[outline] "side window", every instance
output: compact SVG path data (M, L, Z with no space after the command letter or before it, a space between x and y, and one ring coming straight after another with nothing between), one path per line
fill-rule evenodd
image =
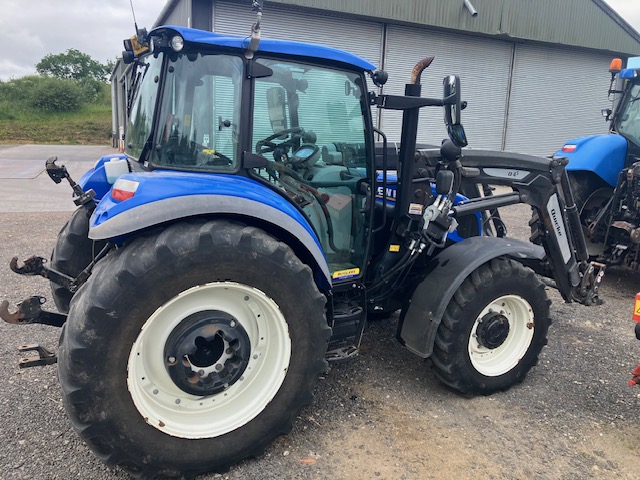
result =
M258 60L275 71L273 76L256 80L254 101L253 138L252 144L254 148L263 140L280 132L295 129L293 136L300 130L299 138L292 138L290 143L298 145L305 143L313 143L321 149L322 160L331 164L364 167L366 163L364 155L364 147L366 139L364 122L362 80L360 76L346 72L274 61ZM256 149L256 153L264 153L265 147ZM282 139L277 138L275 144Z
M229 170L234 168L237 162L238 128L240 113L240 97L242 77L242 60L238 57L222 55L198 55L195 59L185 55L180 55L170 63L167 71L156 143L154 165L181 168L211 170Z

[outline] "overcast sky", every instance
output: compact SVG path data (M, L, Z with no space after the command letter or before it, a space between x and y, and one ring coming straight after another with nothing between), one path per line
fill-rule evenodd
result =
M94 59L104 63L108 60L113 60L122 52L122 40L134 34L133 22L129 0L0 0L0 81L35 73L35 65L48 53L59 54L70 48L74 48L88 54ZM138 26L150 28L157 18L166 0L133 0ZM640 31L640 0L606 0L622 17L636 29Z

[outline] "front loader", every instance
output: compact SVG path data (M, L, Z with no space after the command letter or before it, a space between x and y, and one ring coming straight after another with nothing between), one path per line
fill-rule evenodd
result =
M65 407L75 429L102 460L139 476L191 477L202 472L222 470L244 458L258 455L275 436L288 432L301 407L311 402L314 385L329 361L347 360L357 354L368 316L401 310L397 339L419 357L431 357L435 374L446 386L464 395L483 395L508 388L524 379L548 339L549 303L541 278L558 288L566 301L594 304L602 274L589 262L562 160L509 154L488 156L466 151L459 78L445 77L442 98L421 97L420 77L430 60L419 61L403 96L370 93L367 81L382 87L388 75L360 57L324 46L260 39L258 21L251 40L174 26L161 26L148 33L148 53L129 53L134 80L124 154L105 157L76 184L53 158L47 164L53 180L72 183L79 208L60 235L50 264L40 257L10 264L14 272L49 277L60 313L42 311L43 297L28 298L13 312L6 301L0 306L0 316L11 323L63 325L58 356L58 371ZM514 203L528 203L535 209L538 244L487 235L483 219L486 212ZM403 111L402 136L396 171L389 169L389 148L377 149L371 107ZM416 146L419 110L431 105L444 108L449 137L438 149ZM486 196L485 183L511 186L512 193Z

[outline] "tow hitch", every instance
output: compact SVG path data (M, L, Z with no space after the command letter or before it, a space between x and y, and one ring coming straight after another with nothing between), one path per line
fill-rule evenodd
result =
M67 316L63 314L59 313L42 310L41 307L46 301L45 297L37 296L33 296L24 300L19 304L16 312L11 313L8 308L9 303L6 299L0 302L0 318L6 322L14 325L33 324L41 324L60 327L66 322Z

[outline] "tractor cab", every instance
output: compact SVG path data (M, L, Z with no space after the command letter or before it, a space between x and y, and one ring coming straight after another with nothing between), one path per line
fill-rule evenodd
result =
M234 41L240 48L242 39L210 34L207 39L195 38L195 32L178 26L151 31L152 53L140 59L137 68L140 79L136 86L127 135L126 154L145 170L170 170L245 176L269 188L289 200L310 222L325 254L332 279L337 280L359 276L364 269L367 244L366 229L369 222L371 187L373 183L373 137L365 72L374 70L373 66L354 56L322 47L324 56L334 54L333 62L312 61L301 48L299 59L292 59L289 51L298 47L291 42L261 41L260 55L248 61L242 48L228 49Z

